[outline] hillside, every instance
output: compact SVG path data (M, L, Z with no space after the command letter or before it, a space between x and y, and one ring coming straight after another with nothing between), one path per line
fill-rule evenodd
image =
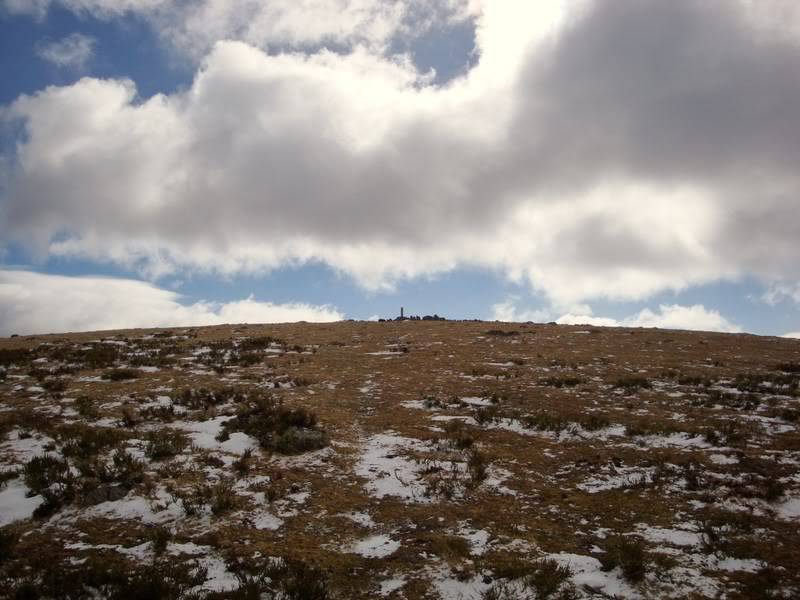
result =
M172 330L138 330L0 339L0 587L9 597L214 598L420 598L797 597L800 593L800 341L744 335L499 323L411 322L223 326Z

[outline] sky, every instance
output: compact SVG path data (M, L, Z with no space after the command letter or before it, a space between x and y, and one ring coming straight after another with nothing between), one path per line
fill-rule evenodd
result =
M794 0L39 0L0 0L0 335L235 322L327 321L392 317L400 313L476 319L689 329L800 337L800 5Z

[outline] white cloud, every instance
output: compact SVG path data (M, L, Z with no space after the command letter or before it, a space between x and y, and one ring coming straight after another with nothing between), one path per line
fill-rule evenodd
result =
M473 17L478 9L476 0L194 0L190 1L178 0L0 0L0 4L14 14L28 14L38 18L43 17L51 6L57 5L80 15L89 15L101 19L114 19L134 14L146 20L163 39L182 52L199 59L221 40L241 41L263 49L288 46L302 50L310 46L334 45L352 48L362 44L382 53L396 36L416 37L428 29Z
M782 337L786 338L799 339L800 339L800 331L796 332L792 332L784 334Z
M36 52L39 57L59 67L64 67L83 68L93 55L96 42L95 38L78 33L74 33L60 40L43 43L37 46Z
M258 3L258 10L281 10L286 19L264 19L268 34L247 34L259 18L230 9L256 3L59 0L65 6L110 15L137 9L168 33L178 26L168 11L183 6L208 13L196 23L213 31L192 38L202 47L230 31L251 43L217 42L186 91L142 99L130 82L88 79L21 98L3 113L25 125L0 207L0 237L27 245L41 256L79 257L134 267L150 278L176 271L256 272L317 260L351 276L368 289L389 289L399 280L469 267L493 269L529 285L562 313L596 298L643 300L661 291L752 275L767 281L800 279L800 213L795 209L800 183L792 157L800 155L799 139L786 123L800 122L800 45L763 43L761 21L750 23L735 3L700 0L650 0L521 2L510 0L441 3L443 19L474 17L479 60L470 73L437 87L405 58L385 55L385 42L422 3L356 0ZM330 34L302 25L333 6L344 20L323 20L346 48L340 54L299 47L293 52L265 53L257 37L285 43L300 30L312 46ZM375 24L401 4L403 15L384 27Z
M568 313L556 319L557 324L570 325L587 325L607 327L618 327L622 326L619 321L611 318L597 317L590 314L577 315Z
M762 301L772 306L776 305L785 300L789 300L800 305L800 283L776 283L769 287L767 291L761 297Z
M717 310L708 309L701 305L686 306L676 305L660 305L657 313L647 308L637 314L621 320L606 318L595 317L591 315L581 315L565 314L556 321L561 324L584 324L617 327L639 327L707 331L735 333L743 331L740 327L724 318Z
M519 322L530 321L539 322L554 321L566 325L587 325L607 327L639 327L728 332L742 332L741 328L725 318L716 310L708 309L701 305L685 306L675 304L671 305L660 305L657 312L647 308L634 315L621 319L597 316L592 313L591 307L575 305L572 312L567 312L554 320L553 315L556 308L532 310L521 309L516 305L517 297L511 297L503 302L492 306L492 319L509 322Z
M0 270L0 335L100 330L111 329L223 324L227 323L324 322L341 320L344 316L332 306L317 306L301 303L277 304L257 301L252 297L239 301L220 303L202 301L191 304L181 304L179 295L174 292L161 289L143 281L98 277L71 277L43 274L25 271Z
M534 310L519 309L515 304L515 298L511 298L493 305L490 320L494 320L506 322L546 322L551 320L551 313L547 310L540 309Z

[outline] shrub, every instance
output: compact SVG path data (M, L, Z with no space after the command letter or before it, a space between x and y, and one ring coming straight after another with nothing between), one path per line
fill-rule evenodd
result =
M94 427L78 424L71 424L60 427L58 431L59 437L64 440L62 452L65 457L71 457L83 459L91 458L106 449L114 447L125 437L124 433L116 429L101 427Z
M66 380L59 378L48 378L41 382L41 385L47 393L52 394L58 394L65 391L67 388L67 384Z
M242 431L258 440L263 448L283 454L297 454L325 447L329 442L327 434L318 427L316 414L302 407L289 408L267 396L260 396L252 399L242 407L236 417L225 422L223 432Z
M247 475L250 469L250 462L252 455L252 450L247 448L241 457L234 461L232 465L237 474L242 477Z
M622 389L630 393L639 389L651 389L651 383L647 378L640 376L627 376L618 378L613 384L613 388Z
M67 461L55 455L47 454L32 458L23 468L23 475L25 483L30 489L33 495L45 495L56 487L65 488L71 485L72 476Z
M478 450L473 448L469 454L467 462L467 469L470 476L470 482L473 487L477 486L487 478L488 472L488 461L485 456Z
M474 443L474 439L469 431L462 421L458 420L454 420L446 423L445 427L445 431L450 444L454 447L461 450L465 450L471 447Z
M148 432L147 439L146 455L153 460L160 460L172 457L182 452L188 443L186 437L182 432L168 428Z
M286 600L327 600L331 597L328 590L327 577L320 569L297 560L285 559L270 571L271 579L277 581L280 589Z
M153 547L153 551L156 556L163 554L172 538L172 534L169 529L161 525L155 525L149 532L149 537Z
M240 403L245 401L245 396L239 391L233 388L227 387L216 390L209 390L205 388L193 389L186 388L179 394L172 397L173 404L181 405L193 410L206 409L230 402Z
M134 369L124 368L115 369L109 370L103 373L102 378L111 381L124 381L138 378L140 374L140 371Z
M619 566L624 576L628 581L635 583L640 581L644 578L647 568L647 557L644 545L641 540L623 536L610 539L605 555L600 559L604 571L609 571Z
M6 527L7 528L0 528L0 564L14 557L14 552L19 538L16 532L11 529Z
M543 379L538 383L541 385L559 388L568 387L574 387L584 382L582 379L574 376L568 376L566 377L551 377Z
M119 359L119 351L117 346L108 344L95 344L89 349L84 351L80 357L83 363L88 367L92 369L106 368L111 366Z
M19 365L20 364L27 364L30 360L32 358L30 350L17 348L7 349L0 349L0 365L5 366L9 366L13 364Z
M543 559L534 564L533 572L525 579L526 585L536 591L536 597L544 599L549 598L556 594L569 579L572 573L568 566L561 565L557 561L550 559Z
M521 422L523 426L528 429L535 429L541 431L550 431L559 433L569 426L569 421L560 416L541 411L533 414L522 417Z
M238 498L234 490L233 480L228 479L222 479L211 488L211 500L210 504L212 513L217 516L225 513L232 509L237 505Z
M34 511L33 516L37 518L47 517L60 509L62 505L67 504L73 500L75 494L74 485L74 479L67 462L59 457L51 455L45 455L32 458L25 466L23 470L23 476L26 484L30 489L30 495L41 495L45 501Z
M75 406L80 416L87 418L96 418L98 414L96 407L88 395L82 395L76 399Z
M496 406L481 406L476 410L475 415L475 419L480 425L484 425L495 421L498 417L498 410Z
M277 452L283 454L298 454L319 449L328 445L328 438L325 432L314 429L295 427L289 427L289 428L273 437L272 449Z
M238 346L240 350L247 351L264 350L274 345L281 346L285 346L287 343L283 340L269 336L260 336L262 337L247 338L240 340Z
M491 329L486 332L485 335L490 336L505 337L518 336L520 332L516 331L507 331L496 329Z

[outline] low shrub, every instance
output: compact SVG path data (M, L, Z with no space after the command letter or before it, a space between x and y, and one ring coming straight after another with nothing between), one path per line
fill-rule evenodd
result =
M509 337L521 335L518 331L507 331L496 329L491 329L486 331L485 335L489 336L504 337Z
M605 554L600 559L603 571L610 571L619 566L623 575L629 582L636 583L643 579L647 571L648 559L644 544L640 539L622 536L609 539Z
M123 368L119 368L106 371L102 374L102 379L110 381L122 381L135 379L140 376L140 371L135 369Z
M569 580L572 574L571 569L567 566L563 565L552 559L543 559L534 563L532 573L525 578L525 584L536 591L536 597L544 599L554 597Z
M172 457L182 452L188 443L184 433L170 428L164 428L149 432L146 439L147 443L145 452L148 458L155 460L161 460Z
M488 475L488 466L489 462L484 454L475 448L470 451L467 461L467 470L469 474L471 487L476 487L486 479Z
M329 442L327 434L318 426L316 414L302 407L289 408L267 396L257 396L244 403L236 416L223 424L223 431L227 434L233 431L241 431L257 439L263 448L283 454L297 454L326 447Z
M475 441L471 433L465 424L460 420L447 421L444 428L449 444L455 448L461 450L465 450L471 448Z
M649 389L652 387L650 382L647 378L640 376L627 376L616 379L613 383L613 387L617 389L622 389L629 393L642 389Z
M19 537L15 531L10 528L6 527L4 528L0 528L0 564L1 564L14 557L16 547L18 543Z

